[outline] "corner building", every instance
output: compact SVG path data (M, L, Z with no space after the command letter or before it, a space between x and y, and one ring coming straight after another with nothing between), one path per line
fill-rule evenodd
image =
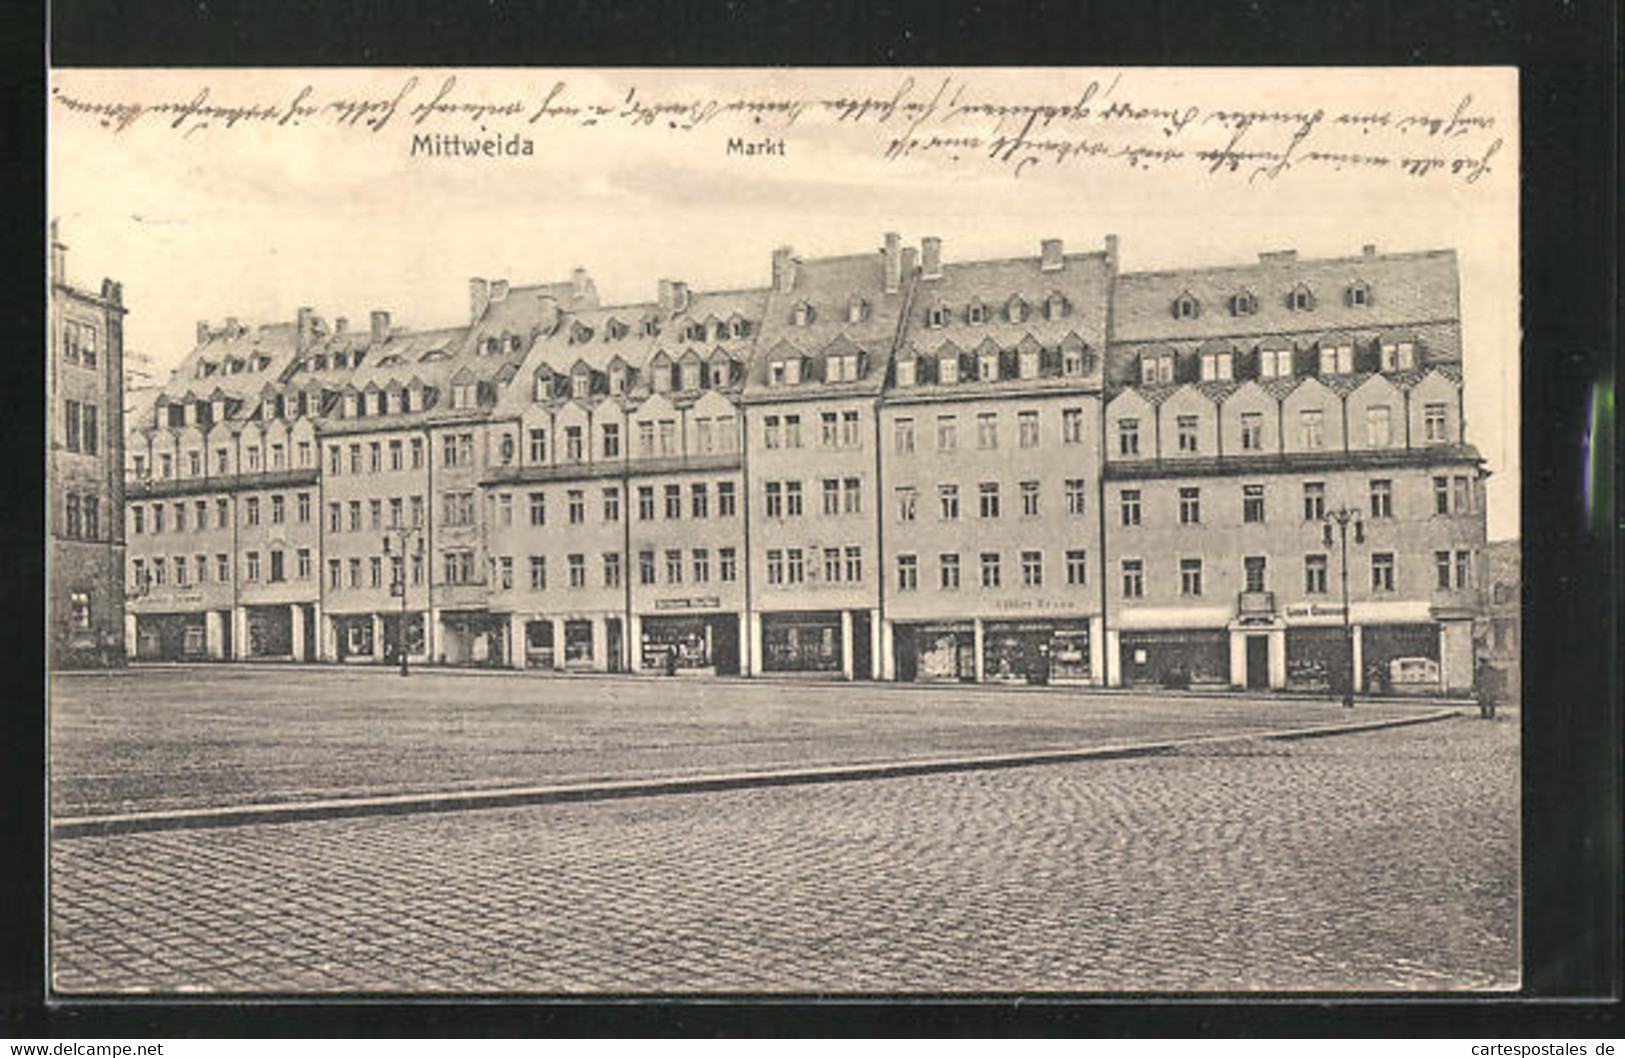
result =
M1451 252L1381 255L1369 246L1359 257L1307 261L1290 252L1265 254L1248 266L1122 275L1118 280L1108 361L1104 448L1108 682L1113 685L1222 686L1326 691L1352 678L1355 690L1458 694L1473 687L1473 618L1480 609L1484 536L1483 461L1464 441L1461 334L1455 258ZM1341 545L1335 530L1327 543L1326 515L1344 509L1363 527L1349 532L1347 578L1354 665L1348 672Z
M881 412L883 463L881 531L887 577L885 677L908 681L951 681L1097 683L1102 673L1101 595L1091 563L1099 562L1099 427L1111 284L1116 265L1115 239L1101 253L1065 254L1061 240L1044 240L1036 257L960 263L943 260L941 240L927 238Z

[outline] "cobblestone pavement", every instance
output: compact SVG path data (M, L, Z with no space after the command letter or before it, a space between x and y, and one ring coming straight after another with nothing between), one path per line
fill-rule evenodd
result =
M1459 720L1293 743L1233 743L1153 757L899 779L472 812L78 838L53 842L53 968L61 991L726 992L1248 990L1504 988L1518 983L1517 729L1511 723Z
M201 667L53 677L50 715L52 808L59 816L550 783L567 783L1079 746L1339 722L1347 718L1333 702L1232 696L1163 698L1067 690L784 683L764 685L761 681L552 677L507 673L416 673L407 680L381 668ZM1417 713L1418 704L1361 705L1358 719Z

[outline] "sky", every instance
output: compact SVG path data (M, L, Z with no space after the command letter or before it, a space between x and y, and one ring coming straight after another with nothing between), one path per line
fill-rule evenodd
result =
M606 304L653 299L658 278L680 278L699 290L766 285L773 248L789 244L802 256L872 252L892 230L909 243L939 235L945 260L1036 254L1041 238L1061 238L1072 251L1097 249L1117 234L1123 271L1244 263L1263 250L1296 249L1304 257L1454 248L1460 265L1468 436L1489 461L1489 537L1518 535L1517 74L1509 69L1401 69L1383 70L675 70L54 71L52 86L76 100L156 102L191 99L206 85L211 103L288 103L310 84L312 101L392 97L414 76L405 102L429 100L455 76L447 101L525 101L520 116L441 112L414 126L404 103L379 132L316 115L296 123L184 121L149 112L120 132L60 103L50 108L49 207L69 248L69 281L94 288L104 275L122 280L127 306L126 342L164 378L192 346L197 320L290 321L301 304L362 327L374 308L415 329L466 321L469 277L506 278L516 285L559 280L585 266ZM1491 117L1495 124L1430 138L1423 125L1316 129L1323 147L1479 153L1491 137L1503 142L1481 179L1305 165L1274 180L1210 173L1197 165L1037 164L1016 173L976 152L927 151L888 161L884 148L907 122L838 121L811 106L789 124L773 113L758 122L725 114L696 126L527 118L560 82L560 102L646 100L896 98L925 101L945 82L968 98L1008 104L1074 102L1097 84L1096 114L1111 100L1140 111L1277 114L1306 112ZM411 156L413 133L530 137L533 154L495 159ZM1196 135L1149 116L1113 125L1079 123L1029 135L1093 135L1106 144L1179 145ZM1021 131L1013 119L961 117L915 131L989 136ZM785 141L782 155L730 156L726 141L733 137ZM1253 145L1293 126L1258 123L1248 134Z

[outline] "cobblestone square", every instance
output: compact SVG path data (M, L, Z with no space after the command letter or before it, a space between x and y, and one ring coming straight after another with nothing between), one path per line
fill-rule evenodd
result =
M1290 742L1230 741L1159 756L833 784L766 788L533 807L56 839L51 849L51 952L54 986L65 994L154 992L709 993L1268 991L1507 989L1518 985L1517 724L1461 718L1382 731ZM1199 702L1144 700L1149 715L1206 712ZM1135 701L1113 698L1091 722L1104 732ZM849 686L789 695L834 710ZM1050 708L1054 695L1009 694L1026 712ZM1286 703L1250 706L1275 721Z

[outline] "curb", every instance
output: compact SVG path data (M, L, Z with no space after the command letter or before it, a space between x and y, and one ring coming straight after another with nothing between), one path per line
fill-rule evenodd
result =
M141 832L215 828L388 815L432 813L501 808L871 780L1162 755L1190 747L1250 741L1291 741L1360 733L1461 717L1455 709L1443 709L1425 715L1296 729L1204 736L1116 746L1036 751L1021 753L833 766L673 778L353 798L298 803L256 804L211 808L63 818L52 823L51 835L61 839Z

